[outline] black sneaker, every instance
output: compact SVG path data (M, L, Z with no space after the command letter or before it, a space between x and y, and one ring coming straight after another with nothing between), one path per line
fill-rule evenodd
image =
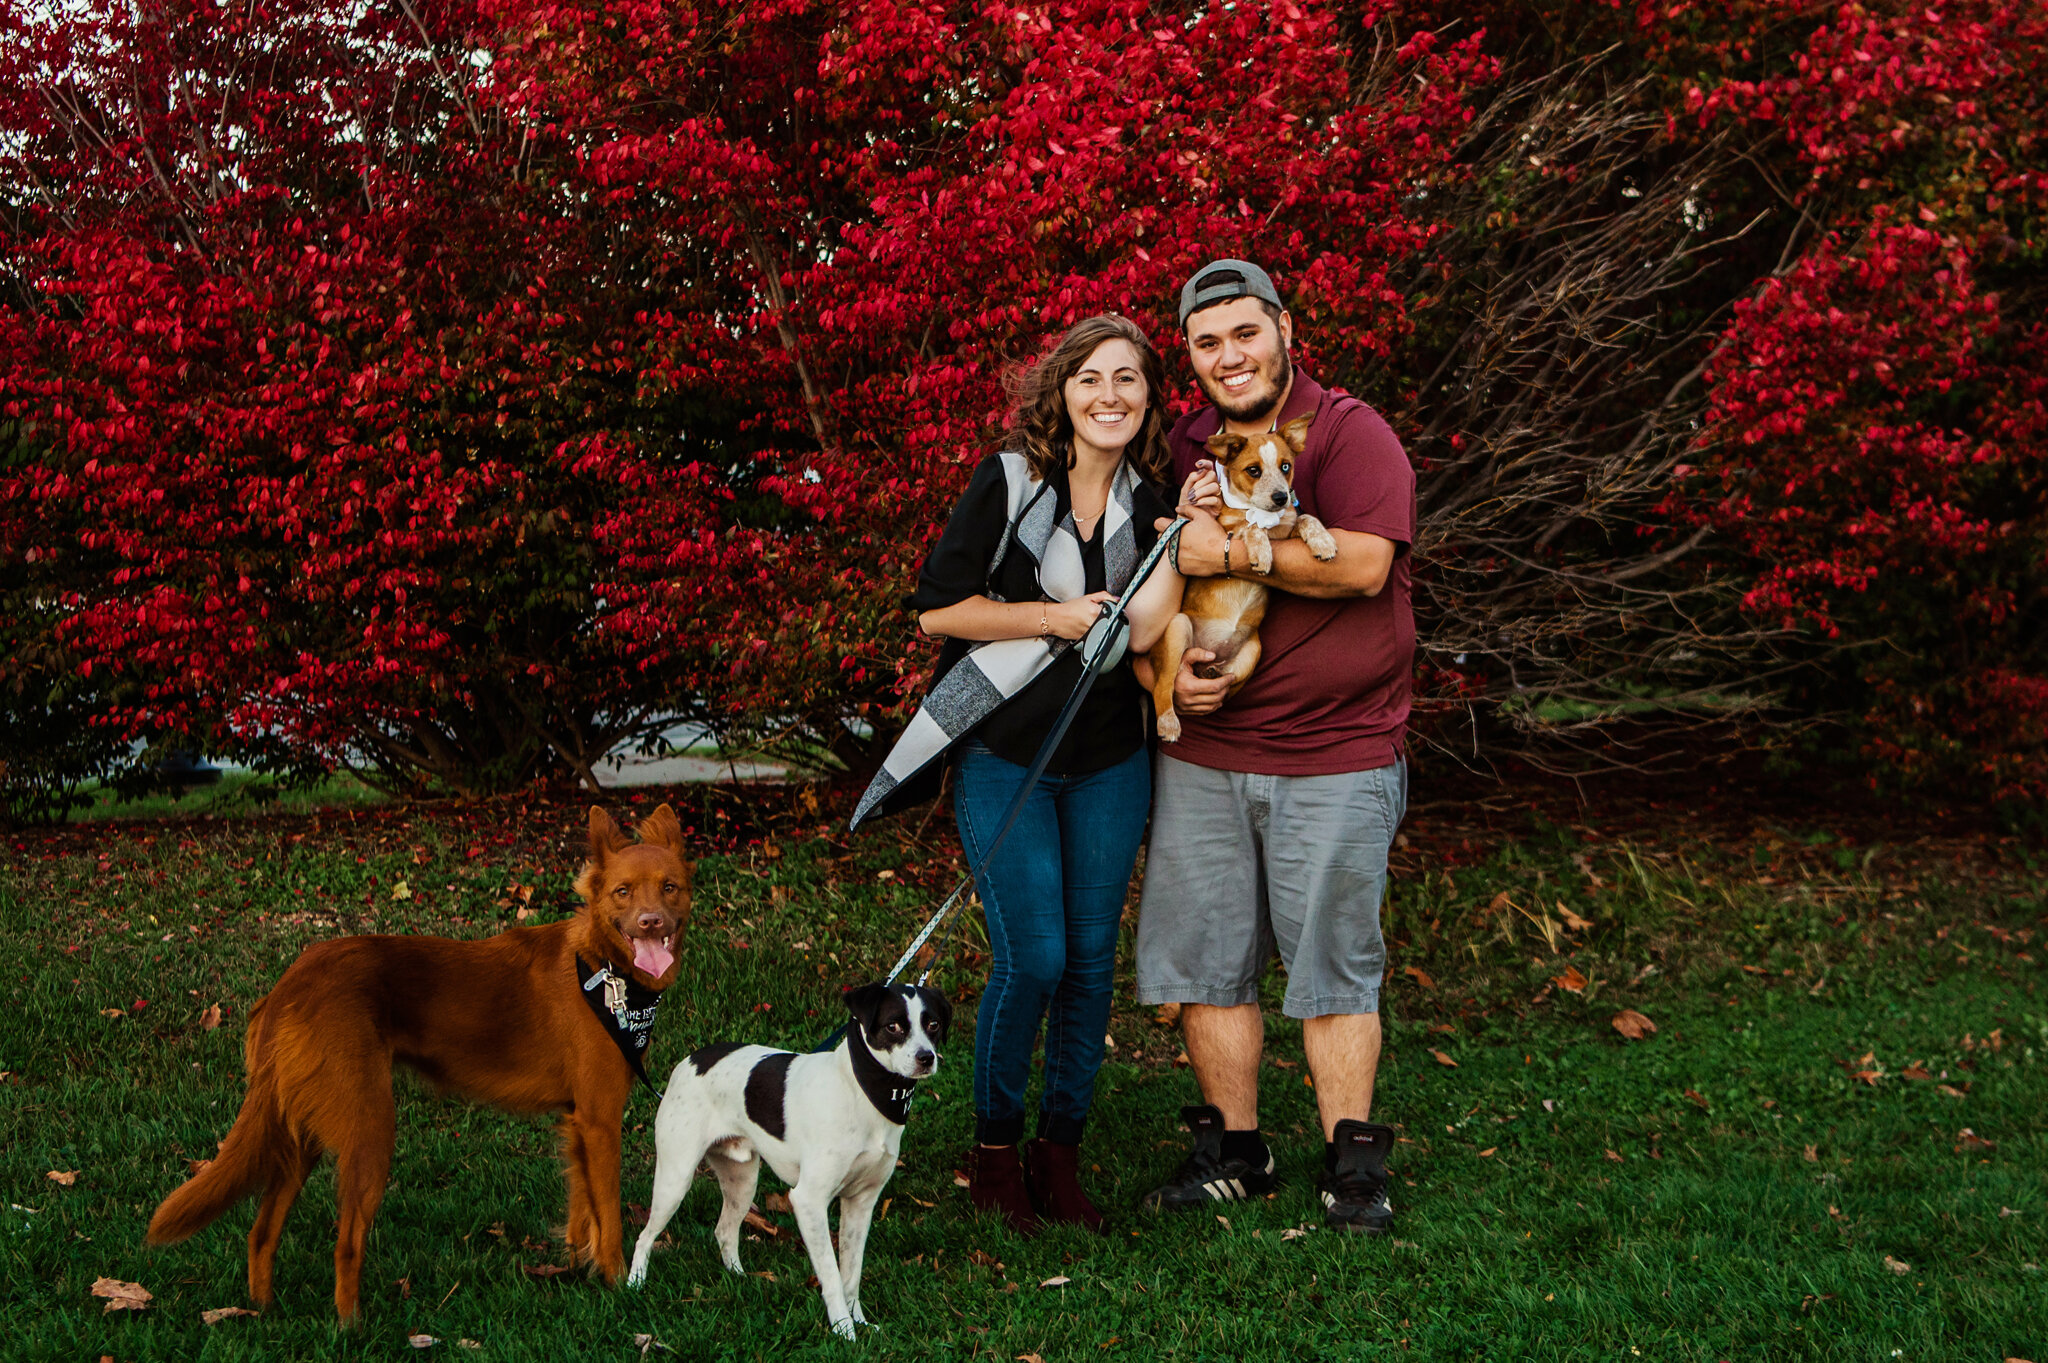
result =
M1182 1108L1182 1118L1194 1134L1194 1150L1168 1181L1142 1198L1141 1206L1153 1210L1184 1210L1222 1201L1233 1201L1264 1196L1275 1188L1274 1163L1269 1149L1262 1169L1242 1159L1225 1159L1222 1154L1224 1121L1219 1109L1210 1105L1193 1105Z
M1394 1214L1387 1191L1386 1161L1396 1137L1390 1126L1347 1119L1338 1122L1334 1131L1335 1166L1322 1174L1317 1184L1328 1228L1372 1235L1387 1234Z

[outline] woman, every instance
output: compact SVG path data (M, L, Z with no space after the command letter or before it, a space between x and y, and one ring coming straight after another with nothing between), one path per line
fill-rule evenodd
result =
M956 762L955 812L964 851L975 862L996 836L1039 747L1080 676L1080 642L1156 540L1155 519L1173 514L1160 484L1169 467L1160 360L1142 331L1127 319L1105 314L1076 324L1023 378L1005 451L983 461L924 566L912 603L924 633L947 640L934 689L909 732L943 733ZM1009 835L977 879L994 961L978 1010L974 1093L977 1127L969 1193L976 1208L997 1211L1025 1235L1047 1220L1100 1228L1102 1217L1078 1185L1078 1150L1103 1054L1120 918L1150 800L1149 708L1126 660L1098 678ZM1143 653L1178 607L1182 579L1163 561L1130 604L1131 654ZM1042 1022L1045 1029L1044 1079L1035 1138L1021 1153L1032 1052ZM870 791L855 821L890 794L896 778L885 774ZM922 756L889 762L909 775Z

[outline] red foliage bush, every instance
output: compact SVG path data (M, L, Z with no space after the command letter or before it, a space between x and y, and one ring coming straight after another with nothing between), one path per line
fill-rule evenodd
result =
M2048 129L2048 16L2036 5L1999 0L1936 6L1843 4L1784 72L1754 81L1730 81L1694 101L1704 119L1723 109L1778 123L1808 174L1798 197L1810 215L1837 214L1838 227L1741 305L1709 369L1712 395L1699 445L1700 470L1672 499L1674 510L1710 521L1756 562L1748 609L1856 645L1823 674L1861 714L1865 748L1898 778L1970 777L1982 795L2037 800L2048 787L2048 326L2042 325L2040 210L2048 200L2040 156Z

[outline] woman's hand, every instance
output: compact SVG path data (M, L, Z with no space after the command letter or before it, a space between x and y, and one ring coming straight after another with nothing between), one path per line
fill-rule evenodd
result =
M1219 477L1212 460L1198 460L1193 471L1183 483L1180 499L1181 505L1198 507L1213 516L1220 512L1222 505Z
M1108 591L1100 591L1067 601L1042 603L1048 634L1067 640L1083 639L1101 615L1103 605L1116 600L1116 594Z

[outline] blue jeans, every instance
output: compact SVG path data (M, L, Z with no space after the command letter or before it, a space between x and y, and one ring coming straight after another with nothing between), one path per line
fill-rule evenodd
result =
M1015 1144L1024 1132L1026 1088L1040 1021L1045 1023L1045 1071L1038 1134L1059 1143L1078 1144L1091 1103L1110 1012L1119 924L1151 798L1151 761L1143 749L1114 767L1078 776L1043 776L992 861L976 878L991 942L992 968L977 1016L974 1091L978 1141L992 1145ZM997 834L1027 770L970 741L961 753L955 780L955 812L963 847L972 862Z

